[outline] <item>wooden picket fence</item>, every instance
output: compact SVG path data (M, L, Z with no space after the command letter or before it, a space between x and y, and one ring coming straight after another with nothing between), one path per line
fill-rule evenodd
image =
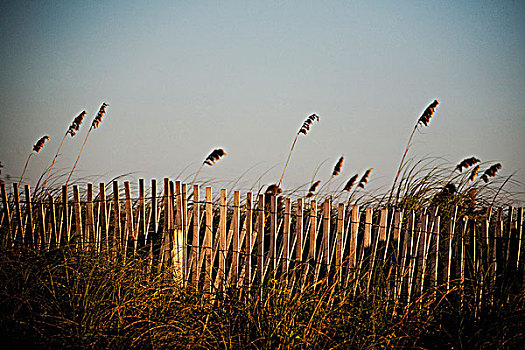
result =
M0 222L0 238L3 249L31 249L46 251L63 247L95 253L111 252L108 257L122 261L135 258L147 259L152 272L170 268L182 285L214 294L232 289L257 288L270 278L281 281L299 291L309 284L323 280L362 296L370 297L379 293L400 304L413 302L423 295L441 296L451 292L462 301L470 297L478 306L503 293L523 293L525 274L525 249L523 233L523 208L485 208L482 216L455 207L443 211L439 208L423 208L417 211L404 212L393 208L362 208L342 202L334 205L329 198L319 203L315 200L285 198L247 192L242 201L240 191L234 191L232 200L228 200L226 189L221 189L217 200L212 196L212 187L205 187L203 199L196 184L190 194L186 184L165 178L160 195L153 179L147 195L143 178L133 190L129 182L124 182L123 192L117 181L112 182L112 189L101 183L95 196L92 183L83 191L76 185L72 186L72 194L67 186L63 186L61 196L32 197L29 185L25 185L23 201L16 183L9 192L5 184L1 185L2 206Z

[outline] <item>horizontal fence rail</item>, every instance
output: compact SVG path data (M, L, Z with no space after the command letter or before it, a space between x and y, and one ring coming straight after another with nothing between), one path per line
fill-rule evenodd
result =
M161 190L154 179L147 190L142 178L136 187L125 181L122 186L115 180L110 187L101 182L96 190L91 183L84 188L63 186L60 196L32 196L30 187L26 185L21 196L17 183L9 190L1 183L0 239L3 249L29 249L47 251L63 247L99 254L108 252L108 258L119 260L142 258L148 262L151 273L168 268L182 285L216 295L232 288L247 289L257 287L269 279L275 279L298 291L319 281L327 281L356 295L371 298L380 294L400 305L417 301L422 295L430 293L437 298L452 291L461 303L467 297L480 307L502 293L523 291L525 276L525 249L523 233L523 208L489 208L464 210L460 208L427 208L406 212L392 208L364 208L344 202L335 204L329 198L319 203L314 199L295 199L259 194L234 192L229 200L226 189L221 189L216 200L210 186L201 191L198 185L191 186L165 178Z

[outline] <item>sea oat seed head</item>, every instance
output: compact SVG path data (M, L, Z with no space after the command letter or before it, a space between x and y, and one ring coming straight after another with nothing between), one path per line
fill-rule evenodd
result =
M475 180L478 174L480 166L478 164L477 166L473 168L469 177L469 181L471 181L471 182Z
M276 184L270 184L265 192L265 195L275 196L281 193L282 193L282 189Z
M87 112L85 111L83 111L74 119L67 132L67 133L71 135L71 137L75 136L76 132L78 131L83 120Z
M305 196L308 198L312 197L317 189L321 182L320 180L315 182L314 182L309 189L308 194Z
M440 101L436 99L428 106L421 116L418 121L418 125L419 123L423 124L428 127L429 125L430 120L432 117L435 111L435 109L438 105Z
M365 184L368 182L368 178L371 172L372 168L368 169L360 180L358 184L358 188L359 187L364 189Z
M303 124L298 133L302 133L306 136L308 131L309 131L310 127L313 123L315 120L319 121L319 116L315 114L311 114L303 123Z
M488 168L481 177L482 180L486 183L490 182L489 181L489 177L494 177L498 171L502 167L500 163L497 163Z
M479 159L475 157L471 157L463 160L456 166L456 170L460 171L461 173L463 169L467 169L472 166L480 162L480 159Z
M336 164L333 170L332 176L337 176L340 172L341 171L344 158L342 155Z
M219 148L212 151L208 156L203 163L204 164L211 166L223 156L226 155L226 152L222 149Z
M97 129L98 128L101 121L106 112L106 108L108 105L108 104L104 102L101 106L97 115L93 121L92 123L92 127L95 129Z
M351 178L350 178L346 184L343 189L343 191L350 191L353 186L355 183L358 177L358 174L356 174Z
M43 136L43 137L39 139L35 145L33 147L33 151L37 153L41 150L47 140L49 140L49 136Z

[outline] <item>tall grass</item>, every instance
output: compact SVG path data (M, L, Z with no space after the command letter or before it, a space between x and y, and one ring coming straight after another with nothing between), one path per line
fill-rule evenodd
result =
M0 293L0 335L7 346L57 349L105 348L155 349L166 348L316 349L321 348L360 349L396 348L518 348L524 339L525 320L522 316L525 306L523 294L499 300L476 315L469 311L469 307L453 301L450 293L435 301L433 292L422 295L412 303L392 313L394 305L382 296L384 287L379 278L367 297L361 294L356 296L324 279L317 283L307 283L301 292L294 292L292 286L270 277L252 291L230 290L216 300L190 288L182 288L170 270L150 274L145 260L138 257L117 263L108 256L62 248L43 254L26 251L1 250L0 259L0 272L3 281Z

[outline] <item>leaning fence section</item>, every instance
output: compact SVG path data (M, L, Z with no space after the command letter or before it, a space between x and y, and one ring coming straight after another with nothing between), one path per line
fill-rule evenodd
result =
M122 260L140 258L148 262L151 273L167 268L185 286L214 294L233 288L248 289L259 286L271 277L298 291L319 281L327 281L356 295L372 298L381 293L399 305L416 301L423 295L433 294L435 298L454 290L459 302L471 297L480 306L502 293L522 293L525 280L525 249L523 233L523 208L445 208L433 207L407 212L392 208L365 208L347 203L334 203L329 199L292 199L261 194L220 191L215 196L211 187L201 188L165 178L160 187L154 179L147 188L143 178L136 184L112 182L111 186L102 183L96 188L90 183L85 188L63 186L60 195L33 196L28 184L21 190L16 183L10 189L1 183L0 239L3 249L30 249L46 251L64 247L96 253L107 253L108 258Z

